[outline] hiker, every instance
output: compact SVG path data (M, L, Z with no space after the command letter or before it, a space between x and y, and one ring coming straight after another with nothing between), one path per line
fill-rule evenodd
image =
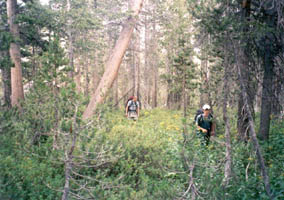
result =
M126 117L128 117L130 119L137 120L139 116L139 102L138 102L136 97L134 96L130 98L129 98L127 103L125 111L126 113Z
M215 135L215 125L213 116L211 113L211 109L209 105L207 104L205 104L202 108L203 113L199 114L196 118L197 131L197 135L200 139L201 141L201 145L205 145L208 146L210 139L210 137Z

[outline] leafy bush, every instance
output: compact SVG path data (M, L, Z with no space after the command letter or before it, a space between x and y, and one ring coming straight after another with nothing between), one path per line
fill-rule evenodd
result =
M198 198L209 199L269 199L266 195L253 148L250 143L246 144L237 141L235 127L232 132L233 177L228 186L223 185L224 174L225 150L222 122L218 121L218 135L214 140L212 139L208 147L203 147L195 136L195 126L193 126L189 117L185 120L180 112L159 109L149 110L143 110L137 122L125 118L123 112L110 110L112 109L103 105L88 126L79 119L83 108L79 107L75 126L79 131L75 150L73 154L74 171L70 184L70 188L73 193L85 198L94 196L98 199L162 199L191 198L192 192L186 193L190 180L190 169L194 167L192 175ZM53 108L50 100L43 101L44 98L52 98L52 94L41 97L33 97L34 93L27 97L22 114L18 114L14 111L3 111L0 115L0 127L1 131L0 150L0 197L5 199L61 199L65 178L64 157L73 135L69 133L70 127L74 122L74 102L81 101L80 97L72 93L72 85L69 90L59 90L56 104ZM275 199L282 199L284 188L283 152L284 132L284 122L274 120L272 123L269 143L261 143ZM54 136L55 130L59 130L58 141L58 149L54 149ZM189 121L187 134L183 135L183 125L184 121ZM56 107L58 120L52 119ZM39 134L41 138L34 142L34 135ZM80 189L83 184L91 190L89 191ZM46 95L53 92L46 87ZM74 195L70 195L70 199L76 199ZM44 103L36 104L40 100ZM44 114L47 118L40 118ZM47 133L42 135L38 133Z

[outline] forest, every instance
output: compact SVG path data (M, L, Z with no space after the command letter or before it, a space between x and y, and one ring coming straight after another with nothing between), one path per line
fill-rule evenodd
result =
M280 200L284 198L284 0L0 0L0 200L121 200L253 200Z

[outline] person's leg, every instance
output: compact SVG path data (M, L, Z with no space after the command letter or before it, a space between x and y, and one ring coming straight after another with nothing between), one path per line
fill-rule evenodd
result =
M206 144L205 138L205 134L204 134L200 131L198 129L197 134L197 136L200 142L201 147L202 146L205 146Z
M128 117L130 119L137 120L138 118L137 113L134 111L130 111Z
M204 137L204 141L207 147L209 145L210 139L210 135L208 132Z

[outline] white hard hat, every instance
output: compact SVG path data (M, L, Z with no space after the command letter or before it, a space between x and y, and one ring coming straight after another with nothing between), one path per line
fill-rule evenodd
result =
M204 111L205 110L208 109L208 110L212 108L207 104L206 104L202 107Z

